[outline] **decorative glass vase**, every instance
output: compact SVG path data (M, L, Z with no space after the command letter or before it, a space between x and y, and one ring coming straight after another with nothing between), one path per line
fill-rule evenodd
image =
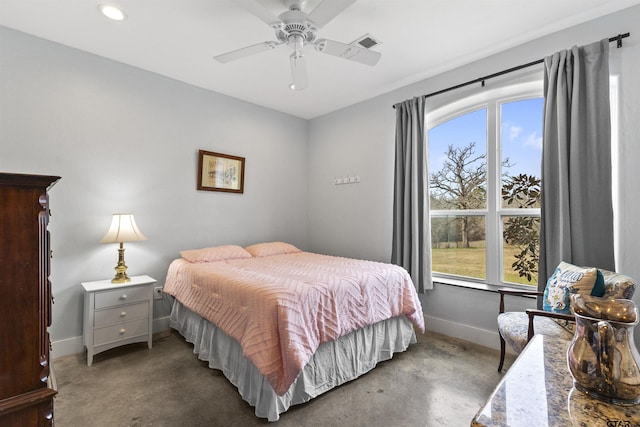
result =
M574 387L592 397L610 403L622 405L636 405L640 403L640 356L635 346L633 334L634 328L638 323L638 311L633 301L622 299L605 299L576 295L571 296L576 322L576 329L567 354L568 365L574 380Z

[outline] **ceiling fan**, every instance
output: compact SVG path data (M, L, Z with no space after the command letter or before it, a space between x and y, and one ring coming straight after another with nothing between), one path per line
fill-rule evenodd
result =
M381 56L380 52L369 50L370 43L361 43L361 47L355 44L347 44L331 40L317 38L317 31L357 0L323 0L308 14L303 11L305 0L283 0L288 10L277 17L257 0L235 0L242 6L271 27L275 32L276 40L259 43L215 56L215 60L225 63L268 50L272 50L287 45L292 49L290 60L292 79L291 89L298 90L305 89L308 85L304 51L305 46L311 45L319 52L343 58L372 66L376 64Z

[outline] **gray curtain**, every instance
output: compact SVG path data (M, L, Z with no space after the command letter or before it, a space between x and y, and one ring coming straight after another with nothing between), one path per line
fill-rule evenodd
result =
M611 160L611 132L609 94L609 43L607 39L582 47L577 47L556 53L544 59L544 118L542 168L540 251L538 278L538 289L543 290L547 280L561 260L583 266L591 266L614 270L614 257Z
M427 190L428 167L425 134L425 97L417 97L395 105L396 115L395 162L394 185L392 263L402 266L409 272L418 292L422 293L427 289L433 289L431 273L431 248L429 210L429 202Z

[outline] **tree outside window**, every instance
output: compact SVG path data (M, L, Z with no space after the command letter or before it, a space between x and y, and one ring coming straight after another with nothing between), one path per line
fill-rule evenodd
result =
M430 211L432 231L432 261L434 274L495 283L536 284L539 235L540 178L542 112L542 97L504 102L497 100L483 104L482 108L456 115L428 130L429 180Z

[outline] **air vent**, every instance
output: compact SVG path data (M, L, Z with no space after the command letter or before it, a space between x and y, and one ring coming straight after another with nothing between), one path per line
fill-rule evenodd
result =
M350 43L353 45L356 45L364 48L369 49L381 43L381 42L369 34L367 34Z

